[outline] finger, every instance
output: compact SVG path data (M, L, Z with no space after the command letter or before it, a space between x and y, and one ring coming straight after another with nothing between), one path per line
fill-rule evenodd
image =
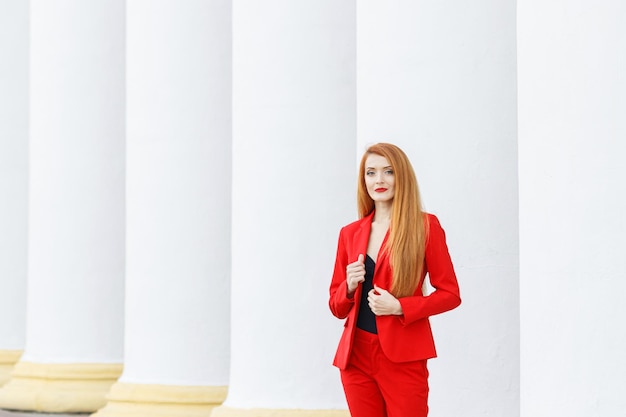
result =
M374 284L374 289L378 294L382 294L387 291L381 288Z
M379 311L378 310L374 305L370 305L370 308L372 312L376 315L379 315Z
M358 261L348 265L346 268L347 271L361 270L365 271L365 267L363 263L358 263Z
M349 277L355 278L359 277L364 277L365 275L365 273L360 271L350 271L348 274Z
M365 281L365 276L361 275L353 274L349 276L348 275L348 279L353 282L361 282Z
M363 254L359 254L358 258L358 262L361 263L365 262L364 261L364 256Z

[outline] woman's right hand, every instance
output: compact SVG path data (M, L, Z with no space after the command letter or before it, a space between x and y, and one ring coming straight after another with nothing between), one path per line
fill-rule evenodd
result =
M357 261L352 263L347 266L346 270L347 292L348 296L352 297L358 286L361 283L365 280L365 272L364 255L360 253Z

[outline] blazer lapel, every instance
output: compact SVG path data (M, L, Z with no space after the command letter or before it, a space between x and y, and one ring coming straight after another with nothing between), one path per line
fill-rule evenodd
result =
M374 213L374 211L367 216L362 219L360 226L357 230L354 235L354 250L357 252L352 254L354 259L350 259L349 263L355 262L358 258L358 255L361 254L365 257L367 252L367 248L371 229L371 224Z

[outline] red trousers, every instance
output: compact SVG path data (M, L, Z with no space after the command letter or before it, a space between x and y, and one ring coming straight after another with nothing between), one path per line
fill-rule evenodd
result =
M399 363L391 362L382 351L376 335L357 328L349 363L347 368L341 371L341 377L351 417L426 417L428 413L428 373L426 360Z

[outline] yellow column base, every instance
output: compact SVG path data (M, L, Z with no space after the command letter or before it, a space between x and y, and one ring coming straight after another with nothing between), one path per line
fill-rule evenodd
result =
M210 417L350 417L349 410L316 410L294 409L245 409L226 407L222 406L214 409Z
M70 413L93 412L106 404L105 397L111 386L121 375L123 367L119 364L53 364L18 362L14 368L9 382L0 389L0 408L44 412L61 412Z
M177 386L149 384L135 384L118 382L112 386L111 390L107 396L108 401L106 406L91 416L93 417L157 417L161 416L174 417L208 417L212 409L218 406L225 400L227 392L227 386Z
M18 361L23 352L20 350L0 350L0 387L9 381L11 373L15 365Z

